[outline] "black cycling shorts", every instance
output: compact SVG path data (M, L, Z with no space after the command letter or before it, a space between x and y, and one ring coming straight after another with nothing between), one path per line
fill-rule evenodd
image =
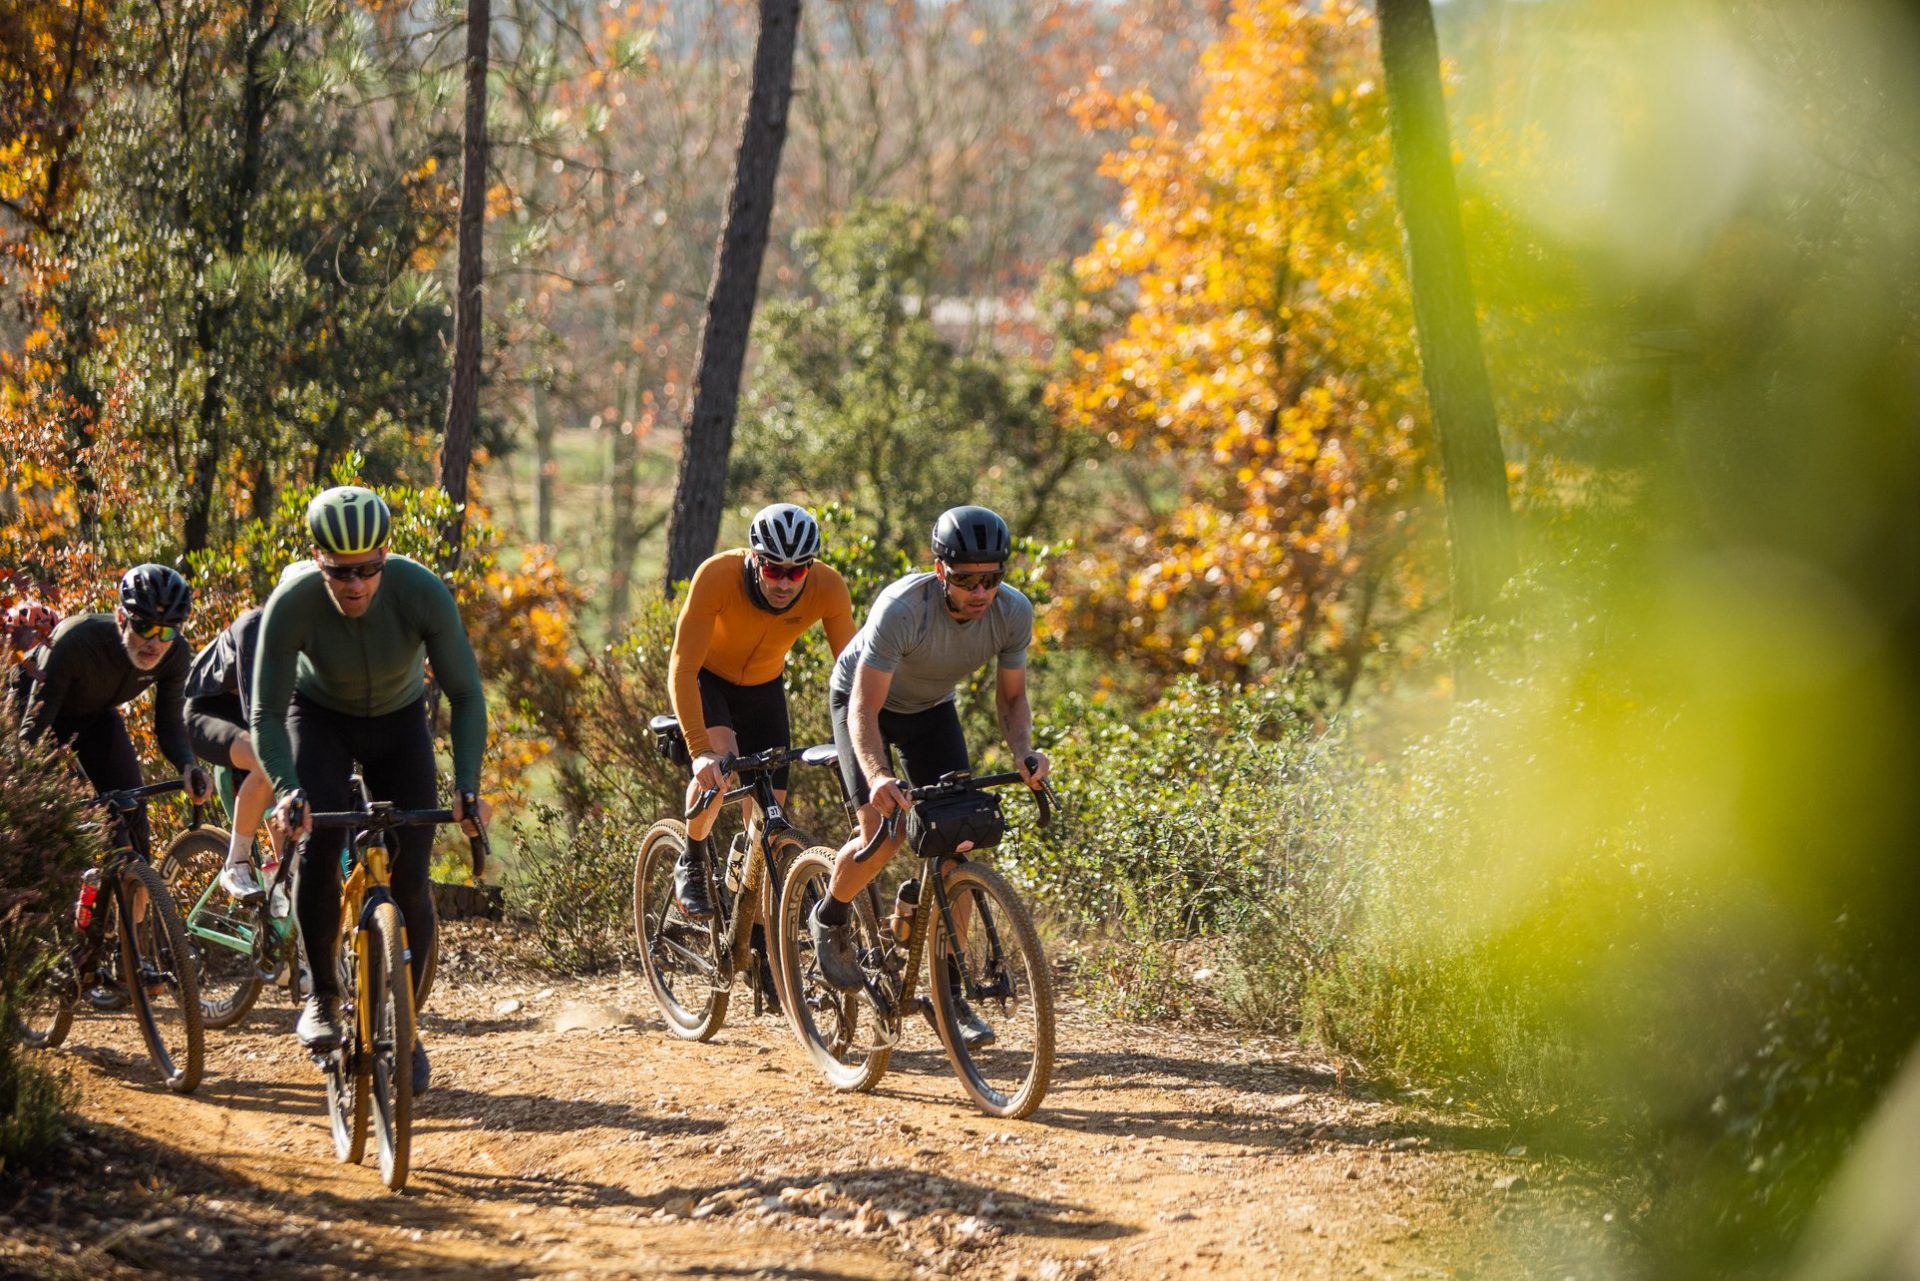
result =
M790 746L790 721L783 674L763 684L745 686L726 681L703 668L697 674L703 717L708 728L723 727L734 732L740 755L751 755L770 748ZM789 769L782 765L772 779L775 789L784 791L788 787Z
M954 701L948 701L915 714L881 710L878 719L883 743L899 756L907 782L916 787L936 781L945 773L970 769L970 759ZM830 710L843 786L856 803L863 805L870 799L868 784L854 751L850 729L850 694L843 695L837 690L830 695Z
M192 698L186 702L186 725L195 755L207 763L234 769L244 776L245 772L233 760L234 743L249 741L249 728L237 694L225 694Z

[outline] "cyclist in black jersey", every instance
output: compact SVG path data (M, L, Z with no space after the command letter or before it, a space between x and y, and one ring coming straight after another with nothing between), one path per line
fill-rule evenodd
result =
M196 763L184 724L183 691L191 651L179 631L191 613L192 589L175 570L156 564L143 564L128 570L119 582L119 604L113 613L77 615L64 621L32 656L40 676L16 668L14 694L23 707L21 736L31 743L48 734L72 748L84 775L98 791L138 787L144 782L138 757L118 708L154 687L153 720L155 736L163 754L179 770L188 795L198 804L212 797L212 778ZM151 834L144 807L128 817L127 835L137 853L150 858Z
M186 686L186 723L195 754L204 761L233 771L235 789L229 850L220 878L221 888L237 900L250 901L265 892L254 870L251 854L255 833L273 798L274 789L253 748L249 725L253 678L263 608L248 609L196 654L190 666Z

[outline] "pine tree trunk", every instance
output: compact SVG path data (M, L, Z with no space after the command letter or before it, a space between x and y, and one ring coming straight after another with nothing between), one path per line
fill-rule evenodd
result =
M553 502L556 465L553 454L554 425L544 378L536 377L531 383L531 399L534 422L535 456L536 465L535 478L536 541L543 545L552 545Z
M1398 201L1406 237L1418 346L1441 463L1451 550L1452 607L1456 620L1487 613L1513 569L1514 545L1503 450L1480 339L1452 159L1433 16L1429 0L1378 0L1381 51L1388 102Z
M781 150L786 136L800 0L760 0L761 21L728 212L711 282L695 372L692 405L683 429L683 444L669 526L664 590L669 594L711 553L718 535L740 382L768 234Z
M442 449L440 483L455 507L443 535L447 568L457 567L463 551L465 508L477 413L483 301L482 282L482 242L487 188L488 142L486 134L486 104L490 25L490 0L469 0L466 52L466 96L463 129L462 183L457 232L458 247L453 374Z

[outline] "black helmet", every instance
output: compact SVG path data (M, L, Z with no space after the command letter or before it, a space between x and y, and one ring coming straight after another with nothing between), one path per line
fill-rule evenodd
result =
M1011 536L1005 521L990 509L969 505L946 510L935 522L932 532L932 546L935 557L948 563L1005 563L1011 552Z
M149 563L135 566L124 574L119 585L119 601L127 614L145 622L178 626L188 620L192 604L192 588L178 572L164 565Z

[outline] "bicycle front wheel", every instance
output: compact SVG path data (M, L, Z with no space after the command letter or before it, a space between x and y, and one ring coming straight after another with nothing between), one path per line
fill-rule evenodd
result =
M793 1029L808 1053L836 1090L859 1092L870 1090L886 1071L898 1028L897 1015L889 1033L865 993L836 990L819 971L807 918L826 892L838 851L820 845L793 859L780 894L778 926L774 940L784 981L783 999ZM882 948L878 924L864 894L851 905L857 954L870 958Z
M348 996L352 1005L342 1008L343 1034L341 1044L322 1059L325 1078L330 1126L338 1160L348 1164L358 1164L364 1156L369 1125L371 1085L370 1063L359 1034L358 1012L363 1000L360 964L355 950L357 932L350 929L342 932L336 964L338 991ZM303 986L295 979L289 989Z
M160 863L160 871L178 905L183 905L186 929L196 945L201 1012L204 1026L220 1030L239 1022L254 1005L262 984L255 956L255 932L262 926L260 909L239 903L219 888L217 881L226 861L228 834L212 828L197 828L182 833L172 841Z
M964 935L951 944L937 911L931 919L929 980L939 1032L951 1064L967 1094L986 1114L1007 1118L1026 1117L1038 1107L1050 1083L1054 1052L1054 1014L1050 972L1029 912L1005 879L984 864L969 861L949 874L946 884L957 928Z
M723 1024L730 997L731 974L721 974L714 955L713 922L697 923L686 919L673 893L674 865L687 844L685 825L675 820L662 820L647 830L637 857L634 879L635 928L645 975L669 1031L683 1039L706 1042Z
M412 982L400 912L390 901L376 905L367 935L367 960L360 996L368 1013L369 1042L362 1049L370 1061L372 1113L382 1178L387 1188L397 1191L405 1186L410 1164L413 1047L415 1034Z
M129 865L118 887L132 928L121 930L122 976L147 1049L168 1088L180 1094L197 1088L203 1069L204 1037L197 978L200 963L181 916L158 870L138 859ZM145 892L146 906L138 917L133 914L137 886Z

